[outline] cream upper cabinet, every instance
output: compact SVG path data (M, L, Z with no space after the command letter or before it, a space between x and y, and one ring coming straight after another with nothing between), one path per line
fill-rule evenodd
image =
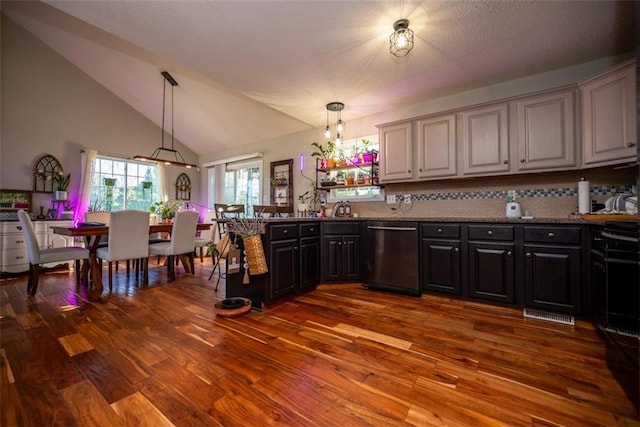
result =
M583 158L585 166L597 166L601 164L610 164L636 160L637 155L636 114L636 90L635 61L630 61L584 82L580 85L582 98L583 142Z
M467 110L460 113L462 131L461 132L461 144L462 156L461 171L463 175L505 173L510 171L509 158L509 125L508 104L504 103Z
M544 170L558 168L568 169L577 167L576 156L574 90L543 94L521 99L515 101L516 116L515 120L517 147L517 157L513 169L519 171Z
M412 122L380 126L379 129L379 138L380 152L379 156L380 176L380 182L398 182L411 180L413 176L413 145Z
M417 133L416 137L417 153L417 173L415 174L417 178L430 178L456 176L457 172L456 139L456 118L455 114L450 114L446 115L428 118L416 121L416 129Z

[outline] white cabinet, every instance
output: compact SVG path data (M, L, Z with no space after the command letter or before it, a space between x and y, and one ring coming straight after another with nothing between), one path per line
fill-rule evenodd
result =
M509 124L508 103L499 104L466 110L460 113L462 130L461 135L462 164L461 171L463 175L492 174L509 172L510 168L509 161Z
M388 182L399 182L411 180L413 176L413 145L412 122L381 126L379 129L379 138L380 152L379 156L380 174L379 178L381 183Z
M636 160L637 155L636 114L636 92L635 60L633 60L581 83L583 132L583 158L585 166L596 166Z
M417 178L425 178L448 177L455 176L457 172L456 137L456 118L455 114L448 114L448 115L432 117L423 119L416 122L417 133L416 137L417 151Z
M515 124L517 144L512 144L517 149L517 159L514 166L519 171L537 171L557 168L570 169L577 167L576 157L575 124L574 90L543 94L515 100L516 112Z
M25 239L19 221L1 221L0 226L0 273L19 273L28 271L29 267L28 257ZM54 234L50 227L53 226L63 226L68 227L72 226L73 221L33 221L34 226L40 249L51 247L64 247L73 245L73 239L69 237ZM45 264L45 267L52 267L56 265Z

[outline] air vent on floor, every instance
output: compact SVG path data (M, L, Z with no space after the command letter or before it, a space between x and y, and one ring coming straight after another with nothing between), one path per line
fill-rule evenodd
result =
M524 308L523 313L524 317L532 318L536 319L549 321L569 325L575 325L575 318L572 316L564 314L553 313L539 310Z

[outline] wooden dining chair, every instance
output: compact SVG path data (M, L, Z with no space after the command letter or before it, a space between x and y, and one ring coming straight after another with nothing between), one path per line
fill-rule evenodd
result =
M214 205L217 217L222 219L226 218L243 217L245 212L245 206L242 204L220 204L216 203ZM226 231L226 225L222 222L217 222L218 230L218 237L222 237L222 236Z
M32 296L36 294L39 278L40 268L40 264L54 262L75 261L76 283L79 284L81 280L80 260L86 260L88 263L89 254L89 250L85 248L77 246L40 249L35 230L29 214L23 210L19 210L17 214L25 240L30 267L27 288L28 293Z
M167 262L169 281L175 281L175 264L174 259L177 255L181 258L185 270L194 273L194 244L199 214L194 211L179 211L175 215L171 233L170 241L152 244L148 246L150 255L160 255L167 256ZM185 259L188 258L188 265Z
M113 276L113 262L123 260L134 260L138 259L142 260L141 266L143 277L143 282L148 284L148 268L149 246L148 242L149 230L149 212L137 210L125 210L121 211L110 212L108 239L108 245L105 247L99 247L96 253L97 257L108 262L108 269L109 291L112 292Z

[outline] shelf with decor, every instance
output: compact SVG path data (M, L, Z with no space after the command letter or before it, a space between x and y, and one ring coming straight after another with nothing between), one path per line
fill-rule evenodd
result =
M358 159L343 159L342 163L338 162L330 167L326 166L326 162L321 159L316 159L316 182L320 185L316 188L327 190L338 188L371 187L371 186L382 187L379 183L379 166L377 160L378 151L373 151L365 154L371 155L367 162L363 162Z

